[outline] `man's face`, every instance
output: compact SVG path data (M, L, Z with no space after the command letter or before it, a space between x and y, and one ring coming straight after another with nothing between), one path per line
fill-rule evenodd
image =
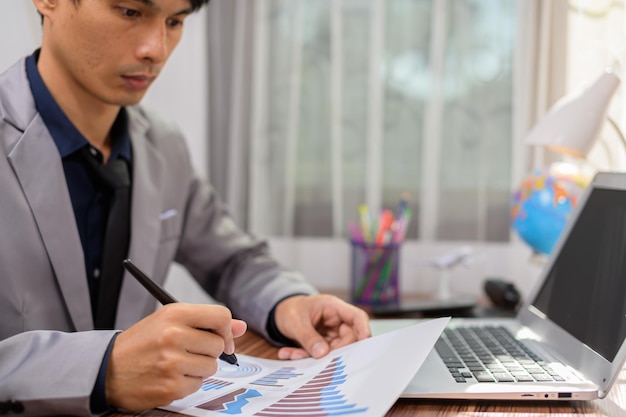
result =
M56 0L53 7L45 9L44 38L39 68L46 83L62 87L72 92L77 100L95 100L99 103L124 106L139 103L181 38L183 20L191 12L189 0Z

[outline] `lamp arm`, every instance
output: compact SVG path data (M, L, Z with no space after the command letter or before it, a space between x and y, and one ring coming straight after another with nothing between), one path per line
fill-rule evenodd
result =
M604 151L604 152L609 163L609 166L614 166L614 161L613 154L611 151L610 146L605 142L607 141L600 141L600 145ZM594 164L590 163L590 165L593 165L594 169L599 170L601 170Z
M608 116L607 119L610 124L613 128L617 134L623 146L625 151L626 151L626 138L616 122L612 117Z

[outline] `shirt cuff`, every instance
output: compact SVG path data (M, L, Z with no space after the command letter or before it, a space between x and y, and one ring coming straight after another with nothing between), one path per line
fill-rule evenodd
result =
M272 341L281 346L299 347L300 345L296 342L288 338L281 333L278 329L276 325L275 318L275 312L276 308L280 303L286 299L294 296L303 295L309 295L311 294L306 294L293 294L285 297L279 300L274 306L270 312L268 318L266 325L266 330L268 335Z
M110 410L113 408L106 402L106 373L111 351L114 343L117 337L120 333L116 333L112 338L108 345L104 355L96 381L90 397L90 409L92 414L98 415Z

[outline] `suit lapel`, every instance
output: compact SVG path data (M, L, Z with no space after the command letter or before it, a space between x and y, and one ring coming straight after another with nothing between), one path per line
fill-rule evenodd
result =
M129 108L129 124L133 155L133 163L131 221L131 239L129 251L129 258L149 276L153 275L159 246L160 230L159 217L162 205L162 189L163 161L161 155L152 144L147 134L148 122L134 110ZM127 328L136 322L137 317L142 317L147 313L146 306L153 307L156 303L152 297L127 271L124 276L118 307L118 313L115 327L123 329Z
M57 150L42 120L37 115L9 155L9 160L21 184L32 211L73 324L77 331L94 329L86 273L84 267L84 256L61 161ZM133 150L133 183L132 190L130 258L148 274L152 276L159 244L160 228L159 217L162 203L161 190L161 177L163 170L162 158L146 136L147 122L135 113L130 119L130 133ZM155 302L146 290L125 272L118 307L116 328L125 329L135 323L138 317L145 315L147 302L151 307Z
M88 286L84 263L84 257L71 202L59 153L42 120L37 114L9 154L9 160L19 180L32 211L56 277L61 293L74 326L77 331L93 329L93 324Z
M94 329L82 247L59 153L42 120L35 110L24 68L24 59L6 72L2 91L26 98L4 116L9 125L24 133L13 143L7 135L4 145L10 149L9 161L23 189L38 227L70 318L77 331ZM129 256L149 274L153 273L159 244L160 228L159 216L162 204L161 181L164 163L160 154L152 144L148 136L148 121L132 108L128 108L130 136L133 149L133 189L131 213L131 238ZM123 281L116 323L116 328L124 329L135 323L137 318L146 314L148 306L154 306L155 302L145 289L126 273Z

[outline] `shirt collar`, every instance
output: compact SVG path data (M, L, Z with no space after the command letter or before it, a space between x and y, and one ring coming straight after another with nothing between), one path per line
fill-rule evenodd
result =
M54 99L43 81L37 67L37 62L39 55L39 49L26 59L26 71L36 108L49 131L62 158L66 157L84 146L90 146L88 141L76 128L62 110ZM112 143L111 154L111 159L121 157L131 162L131 146L128 131L128 121L125 108L122 107L111 129L111 139Z

